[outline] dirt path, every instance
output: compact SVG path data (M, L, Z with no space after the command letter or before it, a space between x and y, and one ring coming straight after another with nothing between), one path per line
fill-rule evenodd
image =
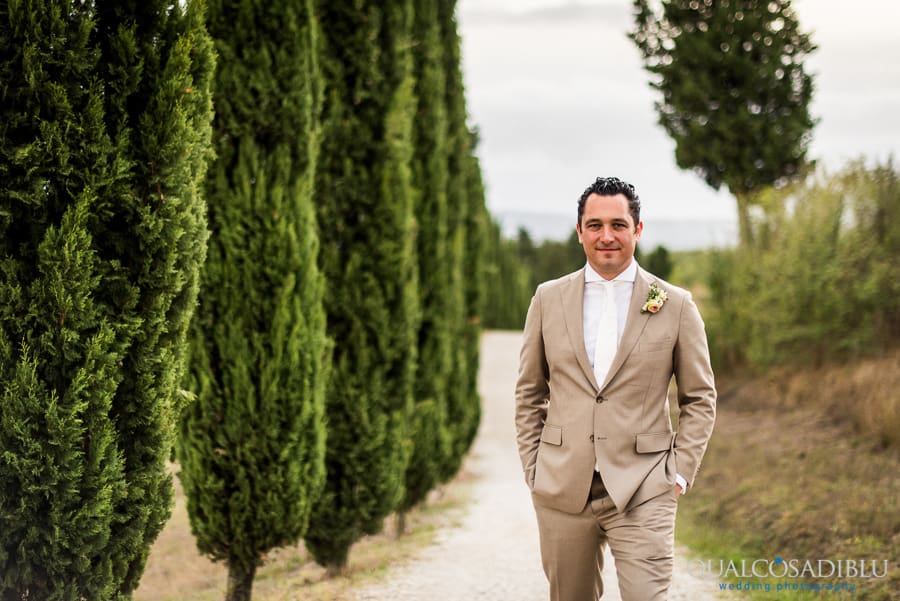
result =
M537 527L532 505L521 475L521 468L516 449L513 419L513 396L521 337L519 333L503 332L486 332L483 337L479 386L483 401L483 417L480 431L465 468L476 477L470 504L459 526L441 531L435 544L423 551L416 560L396 568L380 584L359 590L357 601L547 601L550 595L540 562ZM711 601L716 599L713 583L693 579L684 569L685 562L682 550L676 551L676 571L669 601ZM607 552L604 579L607 589L604 601L620 600L612 559Z

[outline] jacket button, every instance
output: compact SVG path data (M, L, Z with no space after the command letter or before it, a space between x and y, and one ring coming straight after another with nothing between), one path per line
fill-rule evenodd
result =
M592 433L589 437L590 441L593 442L594 440L594 436Z
M602 395L598 394L596 398L596 402L598 403L602 403L605 399Z

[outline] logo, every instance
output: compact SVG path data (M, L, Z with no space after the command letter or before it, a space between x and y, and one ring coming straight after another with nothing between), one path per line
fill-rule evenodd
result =
M774 559L741 560L737 562L733 560L694 559L688 560L687 567L688 572L695 577L711 579L732 578L804 578L818 579L839 578L886 578L889 566L889 560L817 559L784 559L776 556Z
M856 580L885 578L889 570L889 560L845 559L820 559L784 558L777 556L771 559L766 558L737 560L719 559L689 559L686 566L688 573L697 578L718 581L718 590L777 592L793 591L822 592L856 591Z

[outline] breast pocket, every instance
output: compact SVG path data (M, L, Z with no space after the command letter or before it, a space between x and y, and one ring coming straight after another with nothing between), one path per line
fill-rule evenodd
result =
M666 351L672 352L674 345L674 339L670 337L666 337L661 339L657 339L641 340L638 347L639 353L648 353Z

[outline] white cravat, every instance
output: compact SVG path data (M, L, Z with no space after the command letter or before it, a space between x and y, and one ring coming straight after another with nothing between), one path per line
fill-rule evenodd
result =
M585 265L585 284L583 308L583 333L585 348L590 364L594 365L594 355L597 345L598 329L607 299L605 289L598 283L606 280L591 268L589 264ZM634 283L638 269L636 261L632 261L631 265L624 271L613 279L616 283L614 287L614 293L618 320L617 335L618 342L622 338L627 319ZM599 381L597 385L603 385Z
M618 309L614 290L615 282L603 280L597 283L603 286L605 294L605 301L600 318L594 350L594 356L593 369L598 386L602 386L616 353L618 342Z

